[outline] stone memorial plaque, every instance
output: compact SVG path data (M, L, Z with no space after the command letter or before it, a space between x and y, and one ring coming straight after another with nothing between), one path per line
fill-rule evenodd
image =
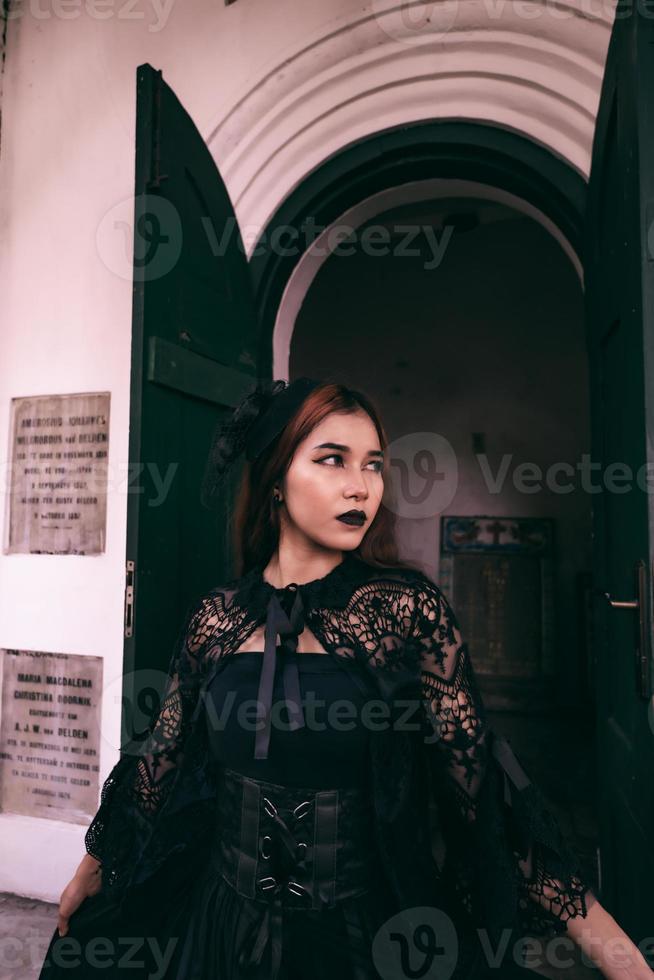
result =
M106 392L12 398L10 445L11 460L7 500L5 553L96 555L104 552L106 537L107 460L108 452L110 393Z
M20 650L3 650L2 713L0 727L0 807L1 811L87 824L96 811L99 791L99 748L103 661L101 657Z

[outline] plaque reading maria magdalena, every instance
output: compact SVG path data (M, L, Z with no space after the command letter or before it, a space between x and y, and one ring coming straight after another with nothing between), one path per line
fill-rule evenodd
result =
M0 727L0 807L3 811L86 824L96 811L99 788L99 756L101 695L103 662L101 657L7 649L2 652L2 713Z
M110 392L12 398L10 445L11 460L7 498L5 553L95 555L105 552L106 530L107 467L109 429Z

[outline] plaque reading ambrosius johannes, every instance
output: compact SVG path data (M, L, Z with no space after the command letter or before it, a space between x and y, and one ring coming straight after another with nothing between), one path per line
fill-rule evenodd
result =
M0 727L0 810L86 824L96 811L99 786L99 716L102 685L102 657L21 650L4 650L3 655L2 712Z
M10 484L7 489L8 513L5 553L94 555L104 552L106 533L107 462L108 449L110 393L109 392L12 398Z

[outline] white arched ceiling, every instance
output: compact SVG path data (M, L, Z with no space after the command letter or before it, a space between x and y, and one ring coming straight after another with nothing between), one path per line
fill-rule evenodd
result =
M583 270L578 256L559 228L544 214L528 202L506 191L476 182L441 178L409 182L372 195L349 209L319 235L311 247L303 253L285 287L277 314L273 335L273 377L289 381L290 348L297 315L309 289L323 263L329 258L328 242L331 229L339 224L355 230L373 218L395 207L413 203L447 199L475 198L490 201L507 206L537 221L555 238L571 262L583 286Z
M229 113L214 125L207 139L232 198L248 255L277 207L311 170L352 142L392 126L430 119L473 120L510 128L545 146L587 178L589 171L594 126L614 11L614 0L443 0L428 3L411 0L374 0L308 37L260 73Z

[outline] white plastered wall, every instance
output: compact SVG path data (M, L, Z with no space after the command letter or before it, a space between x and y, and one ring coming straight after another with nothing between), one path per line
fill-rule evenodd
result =
M107 549L100 557L0 555L0 647L89 654L104 657L106 684L121 673L131 326L130 237L117 221L113 245L97 231L128 215L134 176L135 78L137 64L147 62L160 69L197 124L220 166L250 249L276 207L313 167L351 142L385 127L427 118L476 119L515 129L547 146L586 176L613 6L579 0L533 3L528 0L446 0L427 4L381 0L354 7L349 0L239 0L226 8L212 0L15 0L10 11L4 72L0 164L0 458L4 477L9 448L9 409L12 396L91 391L111 391ZM55 901L83 853L84 826L0 813L0 889ZM119 705L108 690L103 702L101 782L117 759Z

